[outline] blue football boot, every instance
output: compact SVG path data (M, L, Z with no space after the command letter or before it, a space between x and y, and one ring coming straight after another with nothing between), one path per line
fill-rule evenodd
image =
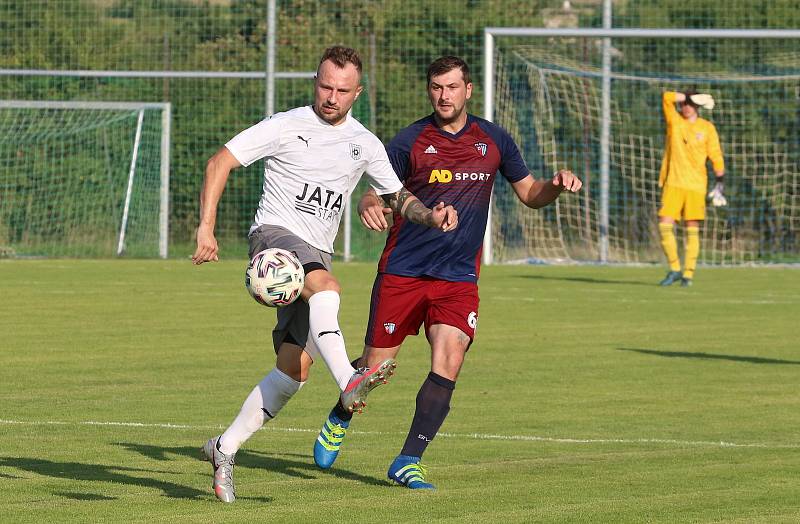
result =
M412 489L435 489L435 485L425 482L425 468L420 462L420 457L404 455L399 455L390 466L387 475L389 479L397 483Z
M316 465L322 469L327 469L331 468L337 457L343 440L350 422L339 419L332 410L322 427L314 445L314 458Z

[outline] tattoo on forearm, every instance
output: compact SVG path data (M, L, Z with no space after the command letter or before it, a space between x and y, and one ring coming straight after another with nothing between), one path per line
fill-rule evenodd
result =
M397 213L401 213L403 206L408 199L412 194L405 188L401 188L400 190L394 193L385 194L381 196L388 207L390 207L393 211Z
M414 200L409 202L403 212L403 216L410 221L415 223L429 226L429 227L433 225L432 220L432 211L425 206L420 200Z
M415 223L426 225L431 225L431 210L426 207L419 199L408 200L414 195L405 188L394 193L382 195L381 196L388 207L408 220Z

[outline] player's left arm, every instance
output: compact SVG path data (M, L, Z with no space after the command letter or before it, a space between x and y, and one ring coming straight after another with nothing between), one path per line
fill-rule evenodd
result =
M446 205L441 201L431 209L427 208L422 202L404 187L397 192L380 195L387 207L411 222L439 229L445 232L453 230L457 227L458 221L457 211L450 205Z
M567 191L574 193L580 190L582 186L581 180L569 170L558 170L551 180L535 180L531 174L516 182L512 182L512 186L520 201L528 207L536 209L543 207L553 202L562 192Z
M530 172L513 138L502 128L488 128L497 137L495 141L500 151L501 159L499 171L511 184L520 201L528 207L533 208L541 208L553 202L563 191L576 192L583 186L581 180L569 170L563 169L557 171L550 180L536 180Z
M707 142L707 154L712 163L712 167L715 175L715 185L708 195L714 206L724 206L728 203L724 195L724 188L725 166L718 135L715 128L712 125Z
M718 182L721 182L725 174L725 166L718 134L715 128L712 125L710 135L707 142L707 154L711 161L714 172Z

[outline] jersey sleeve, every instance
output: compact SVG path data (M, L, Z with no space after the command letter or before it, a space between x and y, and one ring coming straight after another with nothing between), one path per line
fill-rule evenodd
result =
M373 187L378 195L383 195L397 192L401 190L403 186L387 154L386 150L377 138L375 140L374 151L372 159L367 166L366 173Z
M665 120L668 126L675 122L679 115L675 108L676 98L676 93L671 91L667 91L662 94L662 109Z
M530 174L529 170L521 154L517 145L513 139L506 131L501 129L500 142L499 146L501 155L501 162L499 168L500 172L509 182L514 183L523 179Z
M276 153L280 144L281 119L273 117L265 119L238 134L224 145L242 166L248 166L258 160Z
M389 159L398 177L401 181L405 181L410 172L410 167L411 151L414 143L419 135L421 128L418 122L413 125L400 131L390 142L386 150Z
M493 123L470 115L470 116L495 144L499 152L500 158L498 169L502 176L512 183L520 181L531 174L522 156L516 143L509 133L503 128Z
M709 135L707 143L707 154L712 162L713 168L716 171L724 171L725 166L719 141L719 137L714 126L710 125Z

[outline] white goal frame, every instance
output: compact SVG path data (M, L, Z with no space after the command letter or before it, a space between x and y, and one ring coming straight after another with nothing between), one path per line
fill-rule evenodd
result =
M514 27L484 27L484 118L490 121L494 120L495 75L494 66L495 36L522 37L549 37L602 38L601 130L600 143L600 199L599 208L600 232L598 261L603 264L608 263L609 199L611 96L611 38L723 39L800 39L800 30L792 29L672 29L611 29L610 9L604 9L603 28L559 28L555 29ZM494 200L492 197L484 238L482 262L487 265L493 263L492 244L492 208Z
M138 155L144 112L148 109L161 110L160 174L159 233L159 258L168 258L169 228L169 189L170 167L171 119L171 103L131 102L60 101L44 101L0 100L0 109L65 109L138 111L137 127L132 152L122 219L120 224L117 245L117 256L121 255L124 250L127 222Z

